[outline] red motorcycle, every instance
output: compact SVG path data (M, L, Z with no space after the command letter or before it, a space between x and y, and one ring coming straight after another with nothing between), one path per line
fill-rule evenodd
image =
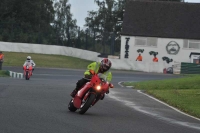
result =
M32 72L33 68L31 64L29 63L27 63L27 64L23 66L24 72L24 76L26 80L29 80L32 75Z
M113 84L111 84L98 76L99 75L93 72L95 71L90 70L90 73L93 75L89 83L88 81L77 93L74 98L71 99L68 105L68 109L73 112L75 112L78 108L78 110L80 114L84 114L88 109L96 104L98 100L103 98L105 94L105 93L109 91L109 88L114 88Z

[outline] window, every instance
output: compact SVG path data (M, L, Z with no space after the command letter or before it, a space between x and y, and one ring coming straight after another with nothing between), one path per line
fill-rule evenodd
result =
M147 43L147 38L141 37L136 37L135 40L135 45L145 46Z
M183 47L184 48L188 48L188 40L184 40L183 44L184 42Z
M149 37L135 37L135 45L142 46L156 47L157 45L157 38Z
M185 48L196 49L200 49L200 40L184 40L184 44L183 47Z
M157 38L148 37L147 40L147 46L152 46L156 47L157 45Z

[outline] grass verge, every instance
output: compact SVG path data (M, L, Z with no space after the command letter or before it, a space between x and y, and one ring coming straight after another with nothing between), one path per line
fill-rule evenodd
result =
M5 54L4 61L3 65L6 66L18 66L22 67L25 61L27 56L31 56L34 61L36 64L36 68L39 67L57 68L64 68L81 69L86 69L88 65L89 64L93 62L94 61L90 61L78 58L68 56L56 55L39 54L27 53L9 52L3 52L4 56ZM131 70L132 71L137 72L139 72L140 71ZM130 70L121 70L124 71L130 71ZM114 70L116 69L112 69L110 70Z
M0 77L8 77L9 76L9 72L4 70L0 70Z
M200 118L200 75L188 75L182 78L174 79L163 80L155 81L135 82L128 82L124 83L124 85L129 86L135 86L133 87L141 90L145 90L145 92L169 104L170 105L175 107L179 109L184 112L197 117Z
M82 69L86 69L88 64L92 62L92 61L85 60L73 57L58 55L52 55L40 54L26 53L8 52L3 52L4 56L4 61L3 65L6 66L21 66L23 65L25 61L27 56L31 56L35 63L36 63L36 67L43 67L60 68L67 68Z

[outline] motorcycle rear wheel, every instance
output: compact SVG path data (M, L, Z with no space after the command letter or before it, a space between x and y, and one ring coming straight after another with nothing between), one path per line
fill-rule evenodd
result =
M72 112L74 112L78 109L75 107L74 106L74 105L72 101L72 99L71 99L68 105L68 109Z
M85 104L84 103L83 107L80 108L79 111L80 114L83 114L89 109L96 97L95 94L90 94L90 95L87 100Z

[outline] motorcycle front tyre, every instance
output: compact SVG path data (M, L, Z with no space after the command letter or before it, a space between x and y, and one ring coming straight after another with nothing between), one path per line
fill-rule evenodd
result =
M96 97L95 94L91 93L83 107L79 109L79 113L82 114L83 114L89 109Z
M75 107L74 106L74 105L72 101L72 99L71 99L68 105L68 109L72 112L74 112L78 109Z
M25 79L28 80L29 80L28 75L28 71L26 71Z

